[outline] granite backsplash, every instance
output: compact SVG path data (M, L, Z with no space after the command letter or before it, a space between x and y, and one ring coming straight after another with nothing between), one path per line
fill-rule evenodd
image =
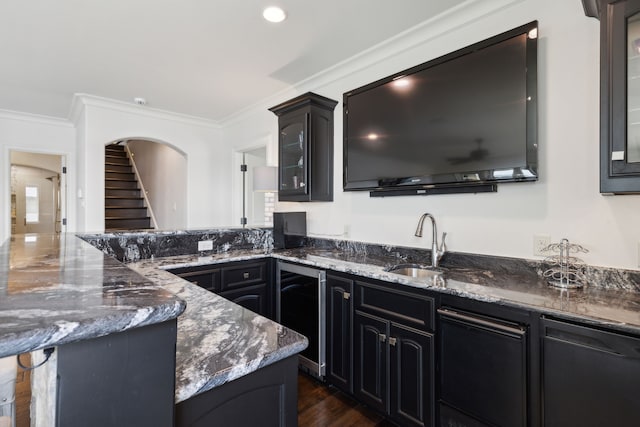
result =
M222 229L176 231L149 231L121 232L98 234L80 234L79 237L106 253L123 262L134 262L145 259L193 254L204 256L223 253L233 250L262 250L267 254L273 250L273 236L271 228L230 228ZM309 237L306 242L307 246L330 251L338 251L345 254L352 254L360 259L364 256L368 259L388 262L430 264L430 250L424 249L341 240ZM447 252L440 263L442 267L454 270L458 268L479 269L496 272L497 275L522 274L540 278L548 267L544 261L454 252ZM640 292L640 271L608 268L585 265L581 268L587 286ZM198 252L198 241L213 240L213 250Z

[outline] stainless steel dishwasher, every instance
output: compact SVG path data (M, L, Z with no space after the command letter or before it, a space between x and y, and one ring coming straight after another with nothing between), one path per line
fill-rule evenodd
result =
M305 335L309 341L309 346L299 356L300 368L321 379L325 377L326 361L326 275L326 271L294 264L278 261L276 272L276 320L283 325Z

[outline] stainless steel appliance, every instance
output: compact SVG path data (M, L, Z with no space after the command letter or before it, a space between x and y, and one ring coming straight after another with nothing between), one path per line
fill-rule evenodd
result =
M310 374L322 379L325 375L326 363L326 341L325 337L326 303L326 271L288 263L278 260L276 272L276 320L283 325L305 335L309 341L309 346L299 356L299 363L301 368Z

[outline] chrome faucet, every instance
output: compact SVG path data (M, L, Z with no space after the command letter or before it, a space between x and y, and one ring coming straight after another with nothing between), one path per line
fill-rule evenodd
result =
M439 266L438 265L440 260L447 250L445 242L446 236L446 231L442 236L442 241L440 245L438 245L437 228L435 219L432 215L428 213L424 213L420 218L418 224L415 234L416 237L422 237L422 233L424 220L428 217L431 221L432 225L432 237L431 260L431 266L435 268Z

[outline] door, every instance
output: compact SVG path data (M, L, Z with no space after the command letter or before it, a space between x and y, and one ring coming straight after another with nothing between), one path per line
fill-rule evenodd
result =
M639 385L640 371L640 338L627 336L544 318L543 359L543 387L544 425L550 427L632 426L640 423Z
M327 275L327 290L328 294L327 301L327 321L328 379L332 384L347 392L352 392L352 322L353 280L335 276Z
M396 324L391 324L389 341L390 353L390 372L391 384L390 388L391 404L391 416L403 426L433 426L433 372L434 344L432 335Z
M389 392L388 387L388 353L387 338L389 334L389 322L356 310L354 318L355 340L355 355L354 392L357 398L383 413L388 413Z
M308 145L308 113L293 113L285 115L280 118L279 153L279 194L280 200L301 201L308 200Z
M237 289L220 292L219 295L243 307L268 318L272 318L269 301L269 288L266 282L255 285L242 287Z
M469 313L456 309L443 308L438 310L440 325L439 331L440 343L439 358L440 362L440 396L441 402L485 423L497 427L515 427L527 425L527 352L526 329L512 323L473 313Z
M600 47L601 78L600 115L601 122L600 139L600 193L610 194L639 193L640 189L640 0L599 0L600 6L601 34Z
M65 213L65 176L63 172L64 156L16 151L11 151L10 201L11 219L10 230L12 234L37 233L50 233L63 231L64 227L62 218Z

